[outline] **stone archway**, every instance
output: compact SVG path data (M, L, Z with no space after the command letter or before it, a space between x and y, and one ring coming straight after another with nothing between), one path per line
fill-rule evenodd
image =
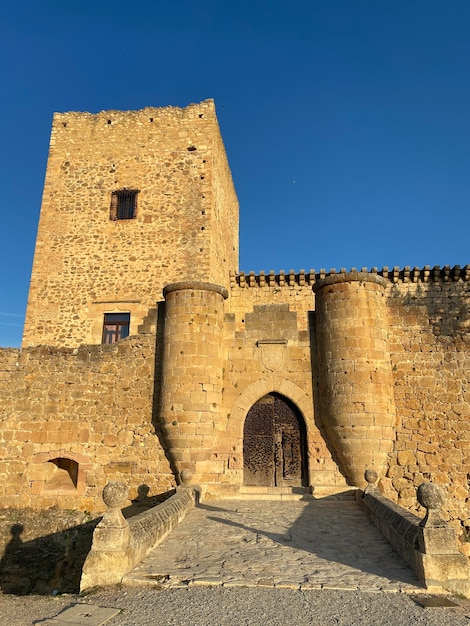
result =
M245 486L290 487L298 487L308 485L306 466L307 453L305 424L300 412L294 404L287 398L278 393L272 392L264 396L255 402L249 410L245 420L243 438L244 482Z

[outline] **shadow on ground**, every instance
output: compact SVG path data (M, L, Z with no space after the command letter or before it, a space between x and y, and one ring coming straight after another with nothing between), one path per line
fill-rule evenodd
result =
M409 567L370 521L356 503L328 502L318 500L309 502L303 509L300 515L288 528L279 526L274 519L267 521L264 515L257 516L255 507L251 514L233 509L201 504L197 505L211 513L219 513L219 515L208 515L207 519L217 524L232 527L239 539L239 530L248 533L242 541L255 542L261 550L270 551L270 545L277 544L312 554L325 561L338 563L360 571L389 579L397 582L420 585ZM216 528L211 528L211 532L217 532ZM287 502L282 506L290 506Z

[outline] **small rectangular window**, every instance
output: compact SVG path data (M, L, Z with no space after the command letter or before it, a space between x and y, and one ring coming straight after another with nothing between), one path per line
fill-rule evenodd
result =
M115 220L133 219L136 217L137 205L137 198L138 190L132 189L122 189L112 193L111 200L110 219Z
M102 344L112 344L128 336L129 336L130 317L130 313L108 313L104 315L103 334Z

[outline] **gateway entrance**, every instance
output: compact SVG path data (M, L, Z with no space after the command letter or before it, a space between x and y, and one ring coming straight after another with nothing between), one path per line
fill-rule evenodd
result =
M247 415L244 426L243 452L244 460L244 482L245 486L294 487L306 485L306 437L304 421L300 413L293 403L279 394L270 393L259 400L252 406Z

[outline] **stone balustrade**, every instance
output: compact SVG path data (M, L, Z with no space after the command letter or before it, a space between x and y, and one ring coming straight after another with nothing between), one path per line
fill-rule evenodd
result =
M198 487L187 487L183 475L181 479L182 485L178 487L176 493L163 503L126 520L121 510L128 498L128 489L125 484L117 481L108 483L103 491L103 499L108 508L94 532L91 550L84 563L80 586L81 591L95 587L120 583L124 575L143 559L148 551L158 545L171 530L180 522L199 499Z
M378 474L373 470L367 470L364 475L368 484L360 499L360 504L374 524L409 565L428 591L436 593L448 592L470 597L470 569L467 557L459 552L454 529L445 521L440 512L444 502L444 495L440 487L433 483L424 483L417 488L417 501L428 511L422 520L414 514L384 497L376 485Z

